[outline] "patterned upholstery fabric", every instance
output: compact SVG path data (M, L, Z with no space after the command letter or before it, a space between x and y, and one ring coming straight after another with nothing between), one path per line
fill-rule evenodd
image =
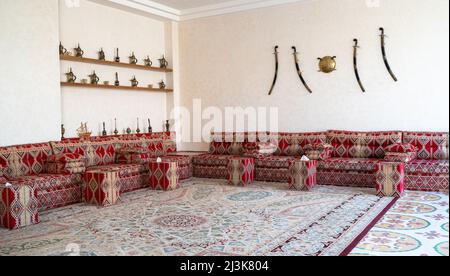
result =
M288 169L291 161L295 160L295 158L287 156L266 156L268 157L263 157L256 160L255 162L256 168L265 168L280 169L280 168L284 169Z
M166 156L161 158L163 162L176 162L178 165L178 169L180 180L185 180L189 179L193 177L193 165L192 161L193 161L191 156L187 156L180 155L176 156ZM152 159L154 160L149 160L152 161L156 161L156 159Z
M0 177L0 184L3 184L7 182L7 179L5 177L1 176Z
M289 189L293 190L304 191L311 191L317 184L317 161L313 160L314 161L301 161L297 160L299 161L294 161L290 163L289 173L288 180L289 185Z
M45 166L45 172L51 174L71 174L84 173L86 169L86 162L84 156L78 154L66 153L67 154L52 155L48 157Z
M406 163L416 159L417 157L417 152L401 153L390 152L386 152L384 159L385 161L392 162L402 162Z
M37 196L37 191L34 186L22 185L14 185L7 187L0 183L0 225L11 230L39 223Z
M141 189L146 188L149 186L149 175L147 171L145 174L140 174L124 177L120 177L119 180L121 188L121 194L130 192Z
M443 175L428 175L430 176L422 175L415 175L407 174L405 181L405 186L407 190L428 191L435 191L444 192L448 193L449 189L449 174Z
M206 155L196 156L193 158L193 162L195 166L211 166L209 167L220 166L224 167L228 166L229 161L232 157L233 156L225 155L214 155L208 154Z
M14 146L10 147L6 147L0 148L0 167L3 167L3 175L9 179L13 179L22 176L37 175L44 172L45 162L48 156L52 154L52 151L50 145L46 143L41 144L35 144Z
M178 189L180 187L179 182L179 173L177 167L177 162L150 162L149 166L150 176L150 185L151 189L157 190L161 190L166 191Z
M397 162L382 162L377 165L376 182L376 190L378 196L387 197L400 197L403 195L405 186L405 177L404 164Z
M288 176L289 172L288 168L277 168L279 169L273 168L265 168L257 167L255 173L255 178L257 181L268 182L274 182L287 183L288 181Z
M255 176L255 163L253 158L233 157L230 161L228 167L228 184L236 186L246 186L254 182Z
M36 188L38 195L38 207L39 211L51 209L66 206L72 204L81 202L81 195L82 177L80 174L64 175L57 175L41 174L37 176L25 176L9 181L11 184L18 185L28 185Z
M387 152L396 153L407 153L416 152L417 150L417 148L413 145L409 143L396 143L392 145L385 148L386 153Z
M414 175L448 175L449 173L449 160L415 160L406 164L405 169L407 174Z
M333 147L329 144L317 143L319 144L312 144L305 146L304 151L305 149L305 154L309 159L314 160L327 160L331 158L332 156L333 151Z
M111 165L106 165L89 167L86 172L105 171L118 171L119 173L119 177L123 178L142 174L147 172L147 169L145 165L137 164L109 164Z
M318 170L317 177L319 185L328 185L350 187L360 187L375 188L376 178L375 174L372 172L366 172L362 171L358 172L338 171L330 171Z
M335 171L358 172L375 172L377 167L377 163L381 161L378 159L373 159L351 158L331 158L324 161L318 161L318 169L328 171L334 170Z
M275 155L284 156L299 156L304 155L305 151L305 147L308 145L320 143L327 143L327 134L324 132L318 132L316 133L280 133L278 136L278 148Z
M333 157L348 158L383 158L385 154L385 148L393 144L402 142L402 132L359 132L337 131L328 131L328 141L334 148Z
M119 180L119 175L118 171L111 171L104 170L100 171L91 171L87 172L84 176L83 187L83 196L84 202L95 205L100 206L109 206L114 205L120 200L120 196L121 184Z
M228 179L228 170L227 166L211 166L195 165L194 168L194 177L200 178L215 179L224 179L224 180Z
M210 143L210 146L209 153L215 155L231 155L231 149L232 143L224 142L216 142L214 141Z
M246 156L269 156L276 152L277 148L278 147L274 144L269 142L247 142L243 143L243 154Z
M405 132L403 135L403 143L409 143L416 147L418 152L418 159L429 160L449 160L449 133L418 132Z

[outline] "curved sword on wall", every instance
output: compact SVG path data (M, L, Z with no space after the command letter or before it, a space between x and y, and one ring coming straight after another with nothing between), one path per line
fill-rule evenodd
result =
M298 75L301 81L304 86L308 91L309 93L313 93L309 86L307 84L304 78L300 69L299 63L298 54L297 50L295 46L292 47L292 48L294 52L293 55L294 55L295 63Z
M278 51L279 45L275 46L275 53L274 51L275 59L275 74L273 82L271 88L269 92L269 96L272 95L273 90L277 81L278 75L279 64L278 55Z
M394 80L395 81L397 82L398 80L397 78L391 69L391 68L387 59L385 47L385 39L386 37L384 28L380 27L379 29L381 32L381 36L380 34L381 40L381 46L383 58L384 62L389 73Z
M367 92L366 91L364 87L360 78L359 72L358 69L357 56L357 52L359 47L358 44L358 39L354 39L355 45L353 46L354 50L353 65L354 63L354 70L356 78L360 87L363 92Z

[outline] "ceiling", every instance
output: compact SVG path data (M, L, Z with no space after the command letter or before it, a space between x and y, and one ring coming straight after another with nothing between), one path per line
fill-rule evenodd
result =
M141 13L145 13L150 15L157 16L176 21L181 21L224 14L274 6L302 1L305 0L89 0L96 2L104 2L102 3L137 11Z

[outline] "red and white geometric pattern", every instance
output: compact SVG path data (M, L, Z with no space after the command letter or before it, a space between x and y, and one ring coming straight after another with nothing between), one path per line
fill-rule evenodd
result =
M361 132L339 131L328 131L328 142L334 147L333 157L348 158L383 158L385 154L385 148L393 144L402 142L402 132Z
M275 155L284 156L301 156L305 154L305 147L312 144L318 144L323 143L323 144L327 143L327 136L326 132L318 132L314 133L278 133L278 148Z
M194 165L194 171L193 173L196 178L217 179L221 179L225 180L228 179L228 167L226 166L212 166Z
M193 157L189 156L177 155L175 156L167 156L160 158L165 162L177 162L179 176L181 181L189 179L193 177L193 165L192 161ZM157 160L153 160L151 161L155 161Z
M330 158L330 159L318 162L318 169L328 171L332 170L339 171L343 171L352 172L357 171L370 172L374 173L377 168L377 164L382 160L376 159L352 158Z
M115 205L120 199L121 184L119 180L119 173L116 171L90 171L85 174L83 183L84 199L85 203L93 204L99 206L108 206Z
M199 166L205 166L216 167L214 166L223 167L227 167L232 156L228 155L220 155L204 154L206 155L201 155L193 157L193 164Z
M413 160L413 161L406 163L405 169L407 174L412 175L432 175L441 176L449 174L449 160Z
M376 177L376 188L378 196L395 197L400 197L403 195L405 188L405 172L403 163L393 162L381 162L378 166Z
M330 144L326 144L320 143L319 144L315 144L307 145L305 148L305 154L309 159L314 160L327 160L331 158L333 153L333 148Z
M160 162L160 163L151 161L149 165L150 177L150 185L151 189L156 190L161 190L165 191L174 190L179 188L179 176L178 167L176 162Z
M235 157L230 160L228 167L228 184L236 186L246 186L253 183L255 178L255 162L253 158L245 158Z
M26 185L14 185L8 186L5 184L0 184L0 226L13 230L35 224L39 223L37 196L37 190L33 187Z
M289 170L289 189L301 191L311 191L317 184L317 161L304 161L296 160L291 163Z
M417 152L400 153L394 152L386 152L384 159L384 161L391 162L403 162L405 163L410 162L416 159L417 157Z
M77 154L67 153L65 154L53 155L49 156L45 164L45 169L46 173L53 174L80 174L85 172L86 168L86 164L84 156Z
M352 171L326 171L318 169L317 177L319 185L327 185L349 187L358 187L375 188L376 179L376 175L372 172L356 171L350 172Z
M255 170L255 178L257 181L266 182L288 183L288 177L289 171L288 173L288 168L261 168L257 167Z
M385 148L386 153L387 152L396 153L406 153L417 152L417 148L413 145L409 143L396 143L392 145Z
M430 192L435 191L448 193L449 189L449 175L448 174L444 175L435 175L431 176L415 175L406 175L405 182L405 190L425 191Z
M288 169L290 165L290 162L295 160L295 158L294 157L286 156L265 156L267 157L262 157L255 160L255 164L256 168L265 168L278 169L282 168L284 169Z
M149 162L150 160L150 155L147 149L140 147L131 148L129 147L125 147L127 148L123 148L116 151L116 163L121 164L144 164Z
M418 152L418 159L431 160L449 160L449 133L429 132L405 132L403 135L403 143L409 143L416 147Z

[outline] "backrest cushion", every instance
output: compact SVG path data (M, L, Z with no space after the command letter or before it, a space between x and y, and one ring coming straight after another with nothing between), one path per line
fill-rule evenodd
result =
M398 131L378 132L356 132L346 131L332 130L328 132L328 143L332 145L334 149L333 152L333 157L344 158L384 158L385 154L385 148L393 144L402 142L402 132Z
M411 144L417 148L418 154L417 158L423 160L449 160L449 134L441 132L403 132L403 142Z
M3 167L3 172L4 176L10 179L26 176L37 175L44 172L44 167L47 157L52 154L51 146L47 143L41 143L39 144L34 144L13 146L0 148L0 167Z
M278 148L274 155L285 156L300 156L305 154L305 147L308 145L320 143L327 143L327 132L314 132L312 133L278 133Z

